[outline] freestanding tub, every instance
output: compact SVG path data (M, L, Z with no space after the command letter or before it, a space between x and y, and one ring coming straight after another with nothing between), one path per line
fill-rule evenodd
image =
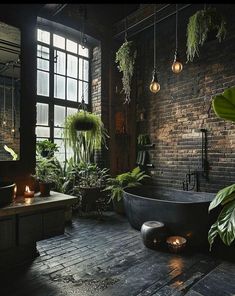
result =
M208 245L207 234L214 217L208 214L208 209L210 201L214 198L215 194L213 193L197 192L160 188L152 186L140 186L129 188L124 190L124 202L125 210L129 223L135 228L139 230L144 222L153 220L163 222L167 229L169 235L179 235L187 238L189 245L194 246L204 246Z

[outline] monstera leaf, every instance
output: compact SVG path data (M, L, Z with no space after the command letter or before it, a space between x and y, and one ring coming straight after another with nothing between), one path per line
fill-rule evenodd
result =
M221 118L224 119L235 122L235 86L224 91L224 93L220 95L213 97L212 104L213 109L216 115Z

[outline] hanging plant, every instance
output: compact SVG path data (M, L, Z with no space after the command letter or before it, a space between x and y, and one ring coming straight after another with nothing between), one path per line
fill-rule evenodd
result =
M134 66L137 53L137 52L134 47L133 41L128 41L126 40L119 49L116 53L116 58L115 62L118 63L118 68L120 72L123 72L122 82L123 86L123 91L125 95L125 99L124 103L129 103L130 101L131 85L131 81L133 74L134 70Z
M93 154L95 149L100 149L102 144L105 144L106 137L108 137L107 132L99 115L94 114L87 111L80 110L80 111L67 117L65 123L64 138L68 145L73 149L74 155L74 161L80 161L84 162L89 163L91 162L91 158ZM84 126L84 130L80 129L83 124ZM87 125L89 125L89 130L87 130ZM79 125L79 130L77 129Z
M195 55L199 56L199 46L203 46L203 45L207 38L209 32L216 32L216 38L221 42L225 37L226 33L225 20L221 15L217 13L216 9L211 7L201 10L197 11L195 14L190 17L189 22L187 28L187 62L190 61L192 62L195 56Z

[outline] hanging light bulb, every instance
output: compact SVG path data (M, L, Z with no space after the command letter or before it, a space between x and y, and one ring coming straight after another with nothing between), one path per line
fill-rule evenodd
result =
M156 5L154 5L154 68L153 73L152 80L150 84L149 88L152 93L156 93L160 91L160 85L158 81L157 75L156 64L156 39L155 41L156 35Z
M175 52L174 59L172 66L172 71L177 74L181 72L183 68L183 64L180 61L178 55L178 4L176 4L176 48Z
M160 85L157 78L157 73L155 68L154 68L152 80L150 86L150 88L149 86L151 92L156 93L159 91L160 91Z
M178 55L176 50L175 54L174 59L172 66L172 71L177 74L178 72L179 74L182 70L183 68L183 64L179 61Z

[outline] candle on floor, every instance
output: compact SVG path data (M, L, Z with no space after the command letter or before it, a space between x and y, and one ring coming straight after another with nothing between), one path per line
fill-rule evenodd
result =
M26 186L25 188L24 197L27 198L32 198L34 195L34 191L31 191L29 187L30 186Z
M167 238L166 242L170 251L174 253L178 253L182 251L185 248L187 240L183 237L179 236L172 236Z

